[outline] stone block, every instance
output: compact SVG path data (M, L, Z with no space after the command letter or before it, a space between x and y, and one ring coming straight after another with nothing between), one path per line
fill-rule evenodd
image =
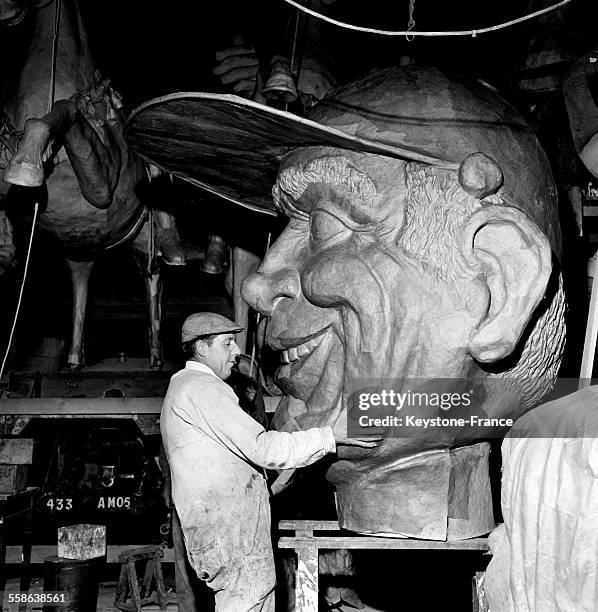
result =
M77 524L58 528L58 541L57 556L70 559L85 560L105 556L106 554L106 526L102 525L82 524Z

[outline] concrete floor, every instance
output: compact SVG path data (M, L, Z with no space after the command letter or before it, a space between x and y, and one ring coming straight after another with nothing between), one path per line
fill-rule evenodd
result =
M100 582L96 612L113 612L115 607L113 607L117 582L115 581ZM19 593L19 579L11 579L6 582L3 612L18 612L18 604L11 604L7 603L9 593ZM168 602L167 612L175 612L179 609L176 603L176 594L167 586ZM43 591L43 582L41 578L35 578L32 582L29 591L32 596ZM32 603L27 605L27 612L42 610L43 607L41 603ZM148 605L143 607L144 612L159 611L158 605ZM59 612L60 608L52 608Z
M100 583L96 612L114 612L114 603L117 581L106 581ZM18 604L8 604L8 594L19 592L19 580L15 578L7 580L5 592L3 612L19 612ZM167 585L168 605L167 612L174 612L178 611L176 599L176 593ZM41 578L36 578L32 580L29 592L32 596L43 591L43 582ZM27 612L41 611L43 607L41 603L32 603L27 605ZM353 612L357 609L347 605L334 609L342 612ZM159 611L158 605L148 605L143 607L143 612ZM385 612L385 611L367 606L360 611L363 612ZM52 608L60 612L60 608Z

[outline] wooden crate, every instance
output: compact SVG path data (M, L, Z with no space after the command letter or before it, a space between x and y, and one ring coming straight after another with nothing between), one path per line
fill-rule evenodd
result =
M13 494L18 493L26 489L27 485L27 472L28 466L23 464L0 464L0 494Z

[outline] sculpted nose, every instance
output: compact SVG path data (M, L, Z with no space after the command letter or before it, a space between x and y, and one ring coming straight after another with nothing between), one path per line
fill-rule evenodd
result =
M261 269L247 277L243 283L242 290L242 295L245 300L252 308L265 315L269 315L272 313L274 306L279 298L287 298L296 299L300 294L300 280L298 271L292 269L280 270L274 273L268 273Z

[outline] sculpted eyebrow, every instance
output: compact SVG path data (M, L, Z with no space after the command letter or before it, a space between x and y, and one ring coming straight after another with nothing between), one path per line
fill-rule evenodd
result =
M273 189L273 197L276 207L287 217L299 220L307 221L309 218L309 213L301 210L294 205L295 201L294 197L283 189L277 181Z

